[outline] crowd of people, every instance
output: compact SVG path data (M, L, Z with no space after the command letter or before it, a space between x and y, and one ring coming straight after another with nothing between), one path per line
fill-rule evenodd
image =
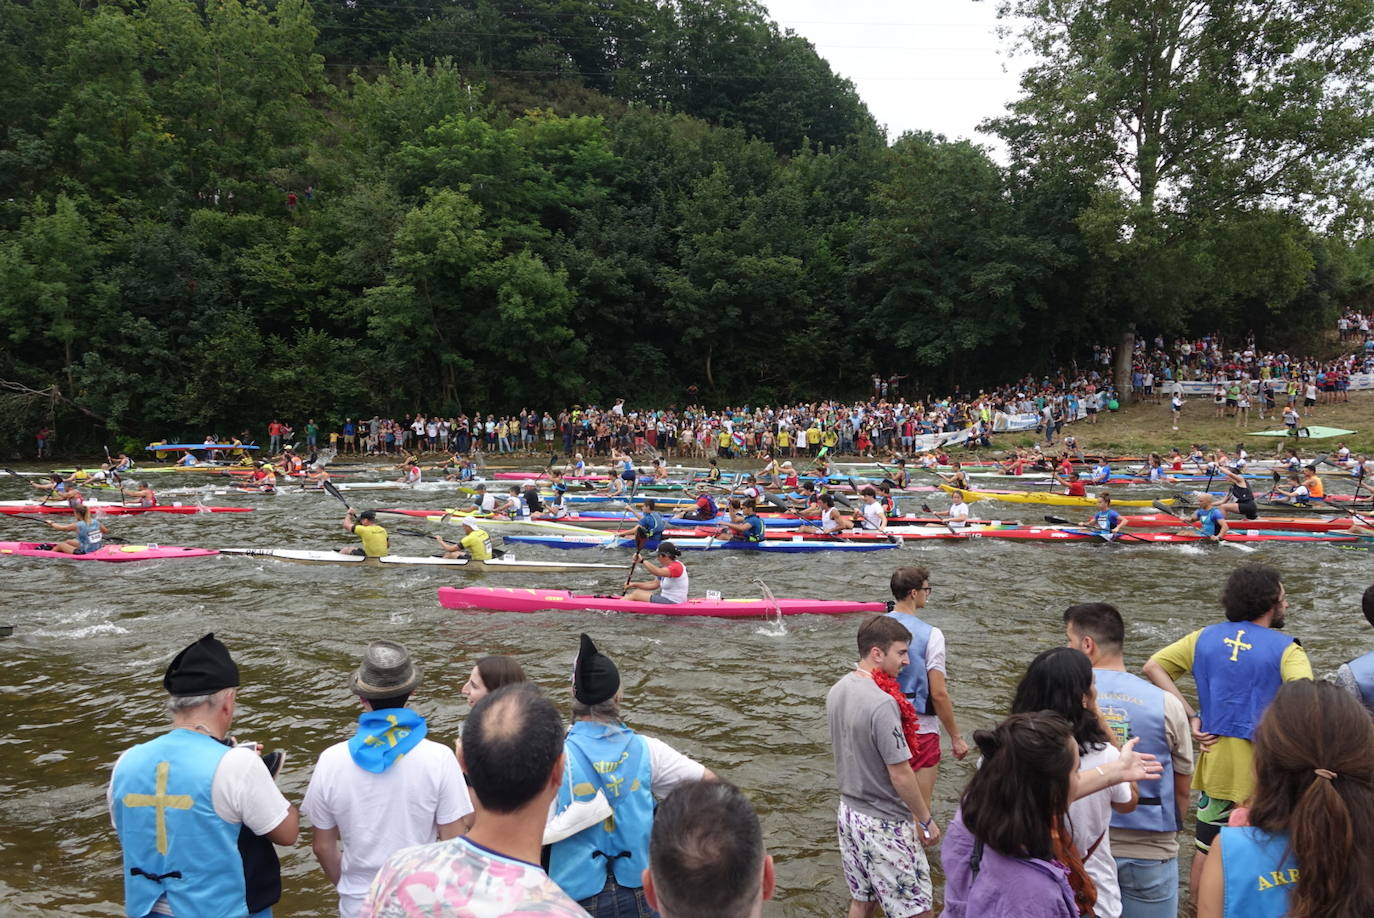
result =
M1197 792L1190 895L1200 918L1353 918L1367 913L1374 884L1374 651L1349 661L1331 681L1315 681L1307 653L1285 630L1288 602L1282 576L1270 566L1250 564L1233 569L1220 594L1224 617L1155 651L1138 676L1125 666L1125 622L1116 607L1098 601L1071 605L1054 624L1065 640L1031 659L1007 707L966 743L957 720L943 631L921 618L934 590L926 567L900 567L891 575L892 611L864 618L857 630L855 668L836 681L824 699L837 789L837 859L849 892L849 918L932 916L937 898L926 850L941 844L944 916L1152 918L1178 915L1180 836ZM573 664L570 722L509 656L478 659L461 691L472 709L452 749L436 741L426 719L409 705L424 677L406 647L388 640L372 641L344 682L362 710L351 736L323 750L298 811L273 782L284 756L232 738L240 670L225 645L209 634L175 655L163 676L173 728L119 756L107 800L121 846L127 915L267 915L282 893L276 845L295 845L304 813L318 866L337 891L340 918L472 918L513 915L747 918L757 916L778 885L757 814L744 793L689 756L628 726L618 665L584 633ZM935 812L943 730L954 758L979 757L952 815ZM1374 626L1373 585L1362 596L1363 615ZM1185 675L1195 683L1196 707L1178 688Z

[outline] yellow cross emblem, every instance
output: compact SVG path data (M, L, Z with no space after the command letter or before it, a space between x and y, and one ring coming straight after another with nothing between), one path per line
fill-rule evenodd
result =
M389 747L394 747L402 740L409 736L411 732L409 728L400 727L396 715L387 715L387 721L392 725L383 735ZM382 745L383 741L371 735L364 738L364 745Z
M1238 655L1241 650L1247 650L1252 649L1252 644L1241 641L1241 639L1245 633L1244 629L1239 629L1235 637L1224 639L1223 643L1231 646L1232 650L1230 658L1230 662L1238 662Z
M151 795L130 793L123 797L123 804L129 808L151 806L156 807L156 843L159 854L166 855L169 849L166 828L165 812L168 808L182 810L190 810L194 804L191 795L167 795L167 787L170 764L167 760L157 764L155 793Z

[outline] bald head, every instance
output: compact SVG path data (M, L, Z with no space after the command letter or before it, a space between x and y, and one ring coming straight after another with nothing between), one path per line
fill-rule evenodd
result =
M463 763L473 790L484 808L497 813L511 813L536 800L549 785L550 776L563 751L563 726L557 709L533 683L523 682L508 685L488 694L475 705L465 727L462 740Z

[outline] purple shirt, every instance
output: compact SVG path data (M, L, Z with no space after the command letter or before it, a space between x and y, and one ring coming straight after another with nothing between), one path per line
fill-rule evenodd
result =
M969 863L975 839L963 823L961 814L957 813L944 832L941 855L946 880L944 909L940 918L960 918L996 915L1000 918L1078 918L1078 910L1065 868L1056 862L1008 857L984 846L979 872L975 878Z

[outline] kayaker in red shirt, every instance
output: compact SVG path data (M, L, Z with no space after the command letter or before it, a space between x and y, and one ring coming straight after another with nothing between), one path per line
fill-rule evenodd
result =
M1070 471L1067 478L1062 477L1058 474L1054 475L1055 480L1066 486L1066 496L1075 497L1086 497L1086 484L1081 480L1078 471Z

